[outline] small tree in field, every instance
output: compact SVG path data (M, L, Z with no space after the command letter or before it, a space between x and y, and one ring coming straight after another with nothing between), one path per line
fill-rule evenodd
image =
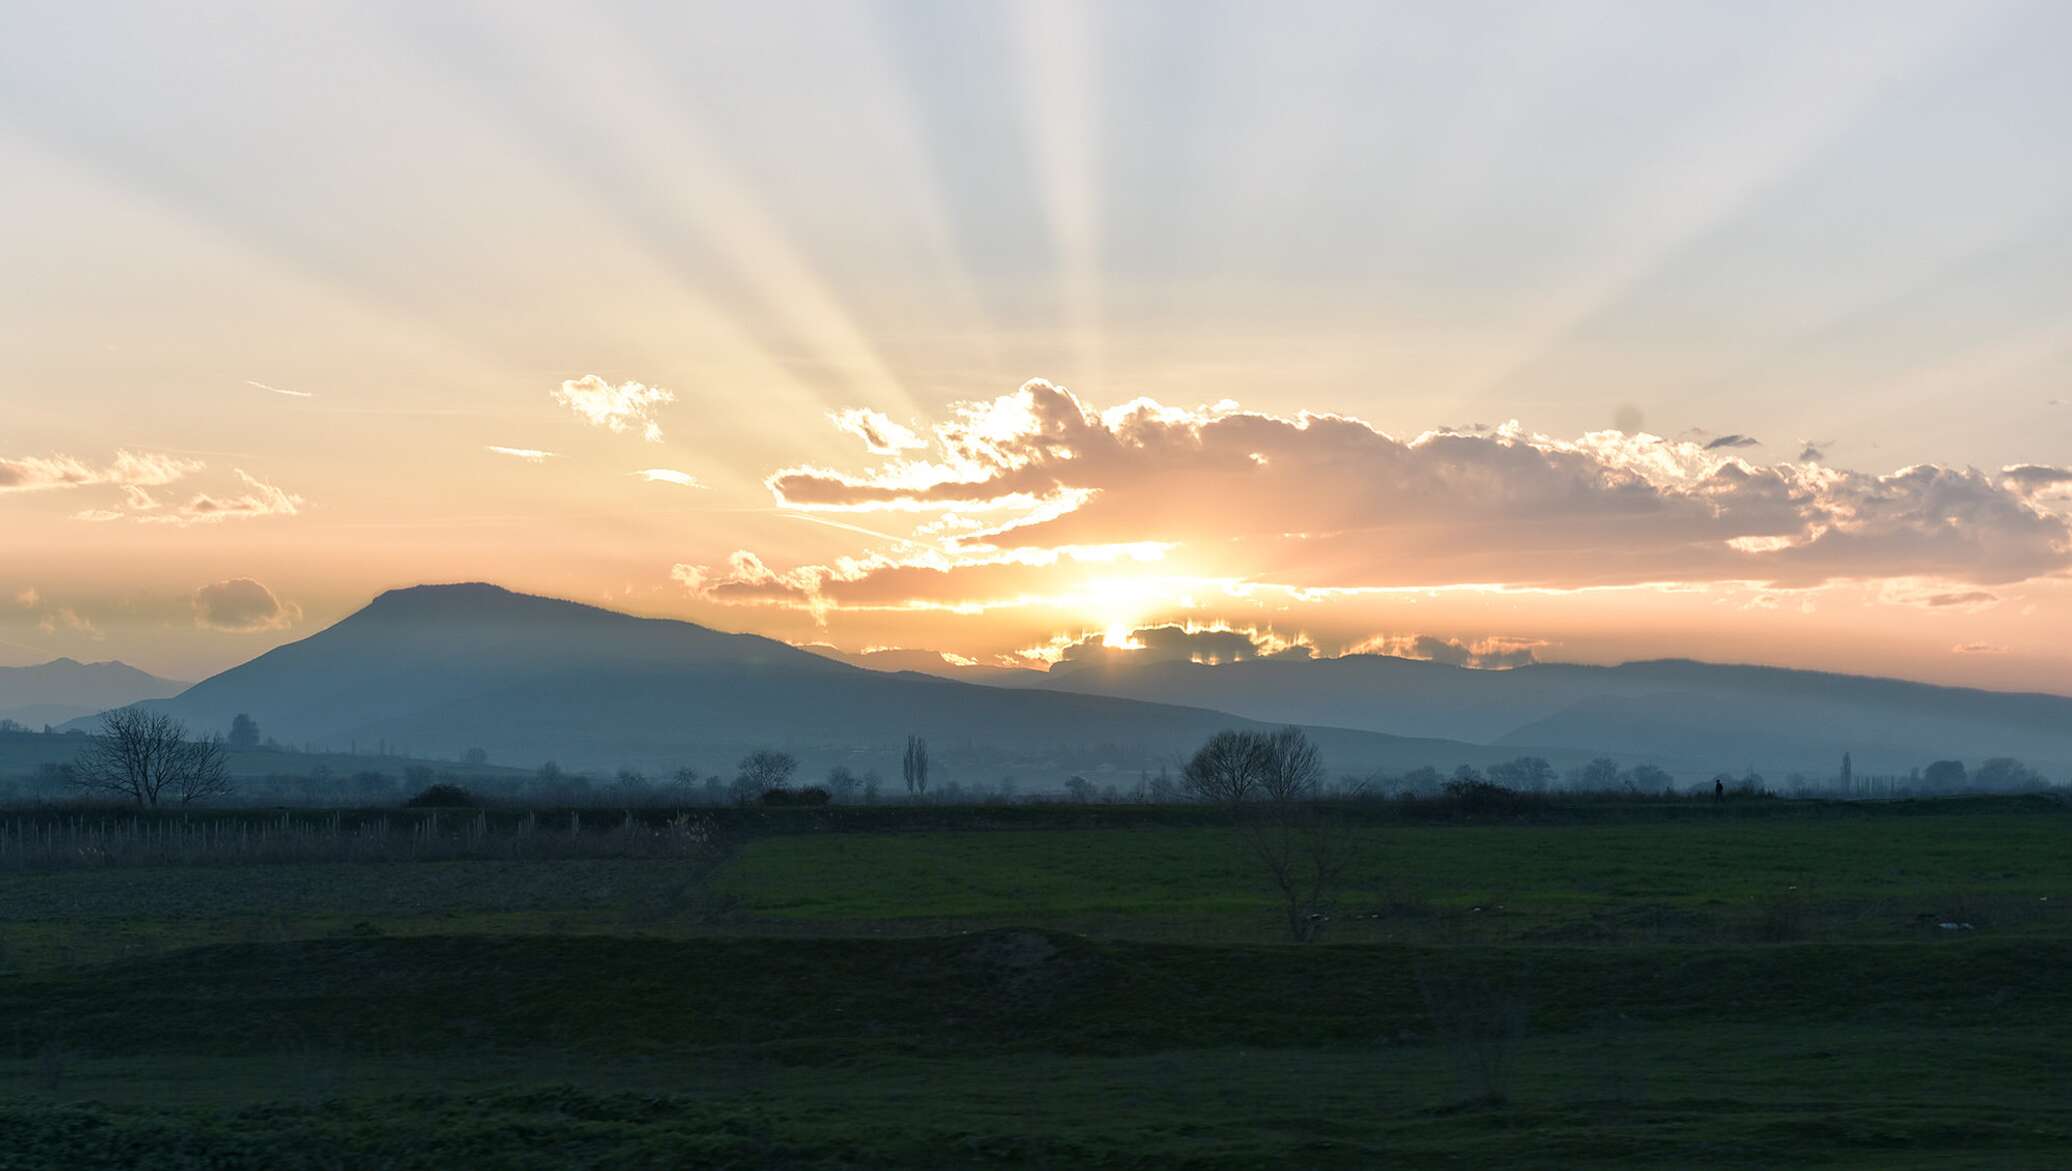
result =
M1320 793L1325 774L1320 752L1301 729L1291 726L1261 737L1259 787L1262 796L1274 802L1287 802L1314 798Z
M231 790L222 738L190 739L185 726L168 715L131 707L105 713L101 731L77 757L69 781L83 789L116 795L141 807L155 807L164 802L186 804L228 794Z
M1196 798L1217 803L1237 803L1245 800L1261 787L1263 775L1268 767L1266 738L1256 733L1226 730L1214 734L1186 763L1181 774L1183 787Z
M909 735L902 761L903 775L908 792L916 796L925 796L928 784L930 767L928 748L925 739L914 735Z
M770 790L784 787L797 769L798 762L790 753L766 749L750 753L739 762L735 789L748 800L754 800Z
M1197 797L1226 805L1240 833L1279 897L1293 941L1310 942L1321 934L1354 855L1354 839L1339 810L1319 800L1326 771L1319 751L1300 728L1289 727L1273 733L1225 731L1214 734L1188 762L1182 774L1183 785Z
M862 784L861 780L847 765L835 765L829 771L825 787L829 792L833 801L839 803L851 803Z
M233 718L228 735L228 746L234 750L250 750L258 748L261 742L259 725L249 714L239 713Z

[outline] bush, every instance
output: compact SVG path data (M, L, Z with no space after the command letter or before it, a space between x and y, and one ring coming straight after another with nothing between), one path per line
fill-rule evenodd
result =
M470 791L460 785L448 783L437 783L424 788L405 802L405 806L411 808L470 808L478 806L481 802Z
M1455 804L1462 812L1473 815L1503 814L1521 811L1530 804L1529 798L1516 790L1470 775L1447 781L1443 787L1445 798Z
M757 800L765 806L816 806L830 804L831 794L827 789L815 786L797 789L775 788L764 791Z

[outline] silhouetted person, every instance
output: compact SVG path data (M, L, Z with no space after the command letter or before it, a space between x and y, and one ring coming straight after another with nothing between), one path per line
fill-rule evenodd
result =
M1715 777L1715 799L1716 803L1723 802L1724 796L1724 783L1723 778Z

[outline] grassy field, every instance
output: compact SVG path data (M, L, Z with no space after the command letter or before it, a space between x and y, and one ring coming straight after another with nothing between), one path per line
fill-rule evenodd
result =
M2034 800L1852 807L1774 804L1760 816L1633 813L1516 825L1376 819L1357 827L1359 866L1320 945L1286 944L1269 890L1237 834L1199 816L823 815L743 825L718 871L655 857L78 867L0 875L0 1167L1321 1166L2065 1166L2072 1135L2072 812Z

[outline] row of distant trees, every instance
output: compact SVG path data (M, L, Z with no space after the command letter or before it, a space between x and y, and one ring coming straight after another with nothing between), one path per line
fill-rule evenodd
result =
M1531 795L1559 790L1655 796L1680 792L1673 775L1648 763L1627 766L1603 756L1562 772L1541 756L1523 755L1479 770L1465 764L1448 775L1430 767L1329 778L1314 744L1292 726L1273 732L1230 730L1212 735L1181 767L1139 772L1134 785L1111 779L1099 785L1077 774L1064 783L1065 795L1081 803L1243 802L1255 798L1283 800L1297 790L1308 799L1437 796L1468 782ZM835 765L819 781L802 781L796 756L773 748L748 752L728 775L684 767L659 780L630 768L604 779L566 772L549 761L528 778L490 781L503 798L574 804L740 804L1012 801L1022 798L1015 778L1005 777L996 785L937 784L928 741L910 734L900 752L903 796L874 771ZM265 744L256 720L240 713L224 735L196 736L170 716L140 708L112 710L69 765L45 766L41 787L80 790L146 807L190 804L231 795L226 753ZM2050 787L2046 777L2012 757L1990 758L1973 769L1958 760L1939 760L1902 777L1857 775L1846 753L1838 776L1815 781L1794 773L1775 785L1754 771L1718 776L1719 785L1737 794L1833 795L1863 797L2031 791ZM320 767L307 777L276 777L257 782L263 793L321 803L340 799L381 801L394 795L397 780L371 770L336 779ZM462 779L421 764L404 769L399 781L407 792ZM1716 781L1709 777L1680 791L1710 795ZM488 754L472 748L464 760L480 766Z

